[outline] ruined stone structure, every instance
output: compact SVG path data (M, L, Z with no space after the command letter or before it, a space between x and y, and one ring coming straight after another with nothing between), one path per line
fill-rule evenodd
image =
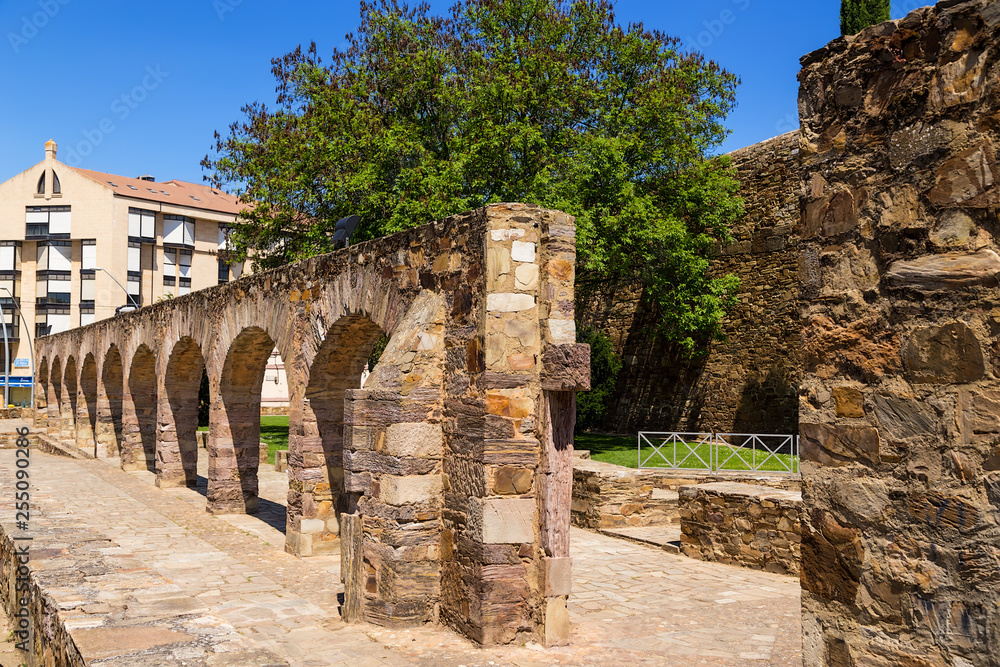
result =
M522 204L500 204L141 309L137 312L39 340L36 424L45 426L48 437L103 457L120 456L123 469L150 468L160 487L196 484L198 391L203 369L208 373L212 403L208 447L207 509L216 513L256 512L261 383L268 358L276 347L286 365L291 395L286 551L304 556L325 552L339 539L343 557L344 619L393 625L441 620L483 644L511 642L519 633L532 633L548 645L568 639L569 543L572 441L576 391L588 386L588 348L575 344L574 295L575 232L572 217ZM372 348L384 331L389 343L362 389L359 380Z
M605 417L604 429L616 432L633 432L637 430L793 433L797 430L797 394L801 371L797 297L798 233L800 186L798 132L792 132L729 154L738 174L746 215L733 230L734 243L720 249L711 269L718 274L734 274L740 278L739 302L724 321L725 340L713 343L708 357L697 362L686 361L661 340L650 344L647 328L656 323L639 290L592 295L585 305L586 322L608 332L623 362L614 398Z
M947 0L833 43L803 58L800 97L804 201L801 234L804 366L800 411L804 511L802 556L804 663L808 665L997 665L1000 642L1000 410L1000 194L996 154L1000 147L1000 2Z
M801 516L801 494L797 491L777 489L759 485L726 481L685 486L679 490L679 512L681 527L681 552L690 557L708 561L731 564L783 574L800 574Z

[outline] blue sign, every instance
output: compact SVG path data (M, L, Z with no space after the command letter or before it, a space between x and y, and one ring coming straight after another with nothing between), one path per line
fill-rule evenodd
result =
M13 368L29 368L29 359L23 358L15 358L13 361Z
M12 388L30 388L33 384L33 378L29 376L21 377L13 377L9 377L9 383L6 385ZM0 375L0 387L4 387L4 377Z

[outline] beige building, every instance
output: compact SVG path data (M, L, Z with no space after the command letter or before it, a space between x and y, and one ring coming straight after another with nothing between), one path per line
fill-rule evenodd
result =
M14 404L26 403L30 394L30 341L39 336L57 333L115 315L117 308L135 303L140 306L238 278L243 266L229 265L220 254L226 243L226 228L235 223L242 208L235 197L207 186L177 181L157 182L150 176L131 178L70 167L58 161L55 141L45 144L45 160L0 184L0 295L11 351L7 364L12 377L10 399ZM4 353L0 339L0 360Z

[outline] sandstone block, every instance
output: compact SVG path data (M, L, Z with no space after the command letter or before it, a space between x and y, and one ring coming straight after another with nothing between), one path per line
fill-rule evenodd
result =
M525 233L524 229L501 229L497 230L492 230L490 234L492 240L499 242L509 241L519 239L524 237Z
M442 489L442 479L440 475L417 475L407 476L381 475L379 497L382 502L392 505L419 504L433 501L440 496Z
M487 310L491 312L517 312L532 309L535 305L535 299L533 295L529 294L505 293L491 293L487 295Z
M551 342L557 345L576 344L576 329L574 320L566 320L550 318L547 321Z
M300 524L300 533L305 534L319 534L324 532L326 527L324 520L314 519L308 519L302 518Z
M977 380L985 374L985 367L982 346L975 333L966 324L955 322L941 326L925 327L914 331L904 352L904 362L908 377L914 382L938 384L953 383L965 383Z
M521 241L514 241L512 244L511 257L514 261L521 262L531 263L535 261L535 244Z
M570 621L565 599L560 597L546 599L545 615L544 640L545 646L556 646L569 644L570 635Z
M486 544L510 544L533 542L535 538L536 516L536 503L534 499L507 498L501 499L491 499L469 498L469 529L474 539Z
M825 465L836 466L846 465L859 459L876 464L880 462L879 449L880 440L878 432L875 428L864 426L844 426L838 425L801 423L800 428L800 454L803 460L812 461Z
M572 559L568 557L558 558L551 558L547 557L543 559L545 597L570 595L572 590Z
M538 286L539 274L539 267L535 264L521 264L515 270L515 288L521 290L533 290Z
M954 252L925 256L914 260L898 261L891 265L885 276L886 283L894 287L909 287L930 291L964 288L979 285L995 286L1000 272L1000 257L994 251L986 249L973 253L964 253Z
M402 423L391 424L387 429L385 442L386 452L392 456L407 457L440 458L443 452L444 441L442 426L437 424L422 422Z
M859 389L852 387L837 387L833 389L832 395L835 401L837 415L842 417L859 418L864 416L864 405L863 394Z

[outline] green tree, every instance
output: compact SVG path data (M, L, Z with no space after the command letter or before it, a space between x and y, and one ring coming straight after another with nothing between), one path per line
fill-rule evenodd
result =
M890 19L890 0L841 0L841 35L855 35L867 27Z
M691 352L717 334L721 317L734 298L736 278L710 276L708 257L743 210L729 161L708 156L727 134L722 122L735 104L736 77L696 53L684 53L676 40L639 24L618 25L610 0L459 0L448 16L432 16L426 3L412 9L393 0L362 4L359 30L325 64L313 45L272 61L278 96L273 108L257 102L244 107L245 118L217 136L214 153L202 162L216 187L228 187L252 204L247 221L231 238L238 260L250 256L258 265L273 266L330 250L333 223L344 215L357 213L364 219L355 237L373 238L498 201L526 201L576 215L580 287L640 281L662 312L661 332Z
M618 376L623 364L622 359L615 354L612 342L605 333L596 328L581 326L578 330L578 342L590 344L591 356L591 390L577 394L577 415L576 426L577 430L588 430L601 427L611 397L614 393Z

